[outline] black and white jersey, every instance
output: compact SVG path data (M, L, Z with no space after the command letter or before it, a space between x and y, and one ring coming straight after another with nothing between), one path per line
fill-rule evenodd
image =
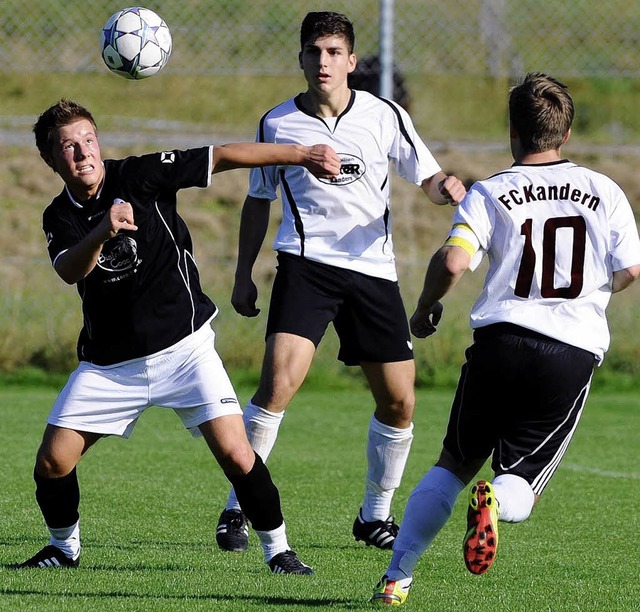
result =
M213 159L213 146L183 151L174 150L118 160L104 160L105 176L102 187L96 197L84 202L76 201L66 187L43 212L43 226L52 262L82 239L99 224L117 197L132 204L137 231L122 231L104 244L96 266L77 286L82 302L84 324L78 340L78 359L101 365L109 365L152 354L169 347L198 329L216 314L216 306L202 291L189 230L177 211L177 191L189 187L206 187L210 184Z
M488 252L489 266L482 293L471 310L471 328L477 328L500 322L509 322L586 350L602 359L610 340L605 311L611 295L613 272L640 264L640 242L632 209L622 189L607 176L564 160L555 163L531 165L515 165L499 174L474 184L455 213L453 234L458 223L470 227L477 238L480 249L476 255ZM480 257L473 256L472 268L478 265Z
M273 245L276 250L302 256L315 261L390 280L397 280L393 247L389 194L389 166L393 163L401 177L418 185L440 171L440 167L416 131L408 114L396 104L362 91L352 91L351 100L344 112L336 118L321 118L306 111L300 104L300 95L285 102L263 115L259 126L257 140L263 142L310 145L318 143L330 145L342 159L341 175L330 179L317 179L302 166L274 166L251 170L249 193L252 197L275 200L279 186L283 209L283 218Z

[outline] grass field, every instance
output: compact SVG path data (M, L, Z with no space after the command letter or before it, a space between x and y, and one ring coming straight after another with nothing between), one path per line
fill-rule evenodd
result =
M79 466L84 551L79 571L16 571L6 567L36 552L45 543L45 531L33 497L32 463L55 390L6 387L0 390L0 417L2 421L0 522L0 610L22 611L131 610L256 610L307 611L325 608L340 610L367 610L371 589L385 568L390 553L361 546L349 534L363 489L365 431L371 413L368 392L358 388L327 392L307 388L298 395L283 424L280 439L268 463L281 492L291 546L317 570L313 577L272 576L264 565L257 539L253 533L248 554L220 553L214 545L215 522L226 498L227 483L200 440L192 441L174 415L154 408L146 413L129 442L110 438L98 444ZM564 461L531 519L522 525L502 525L500 554L491 572L479 578L466 572L460 553L465 507L461 496L452 519L420 562L407 610L569 611L636 610L640 591L636 537L639 527L638 508L640 399L637 394L594 394L588 403L583 420ZM420 391L416 419L416 435L405 478L393 505L399 519L408 493L437 455L452 391ZM252 389L240 388L239 397L245 401Z

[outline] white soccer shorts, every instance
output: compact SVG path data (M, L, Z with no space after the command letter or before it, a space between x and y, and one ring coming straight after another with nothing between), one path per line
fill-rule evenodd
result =
M151 405L173 409L194 437L200 435L198 425L217 417L242 413L236 394L222 362L215 349L215 333L208 322L199 330L170 347L153 355L108 366L99 366L83 361L72 374L56 400L47 421L50 424L70 429L128 438L141 414Z

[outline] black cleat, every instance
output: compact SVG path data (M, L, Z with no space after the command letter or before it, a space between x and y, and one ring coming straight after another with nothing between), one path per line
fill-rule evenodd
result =
M354 523L352 533L357 541L364 541L367 546L371 545L381 549L391 549L398 533L399 527L394 521L394 517L390 516L386 520L364 521L360 510Z
M309 575L315 574L314 573L313 569L309 566L300 561L296 554L293 550L288 550L274 556L268 563L270 568L273 573L280 574Z
M219 517L216 534L216 540L220 549L235 552L242 552L247 550L249 545L248 538L249 535L248 522L241 510L224 510Z
M79 557L74 560L66 555L64 552L54 545L48 545L31 558L22 563L14 565L14 569L47 568L77 568L79 565Z

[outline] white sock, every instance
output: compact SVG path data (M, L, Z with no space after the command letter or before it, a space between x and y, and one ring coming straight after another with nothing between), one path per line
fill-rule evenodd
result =
M276 413L270 412L256 405L249 401L245 407L243 415L247 436L252 447L261 458L266 463L276 441L280 424L284 416L284 412ZM240 504L239 504L233 488L232 488L229 495L227 503L225 507L228 510L233 509L240 510Z
M79 521L72 526L63 528L48 528L51 535L49 544L57 547L68 557L74 560L78 558L81 550L80 539Z
M378 421L374 415L370 422L368 434L367 455L367 470L365 495L361 512L364 521L385 520L389 517L392 498L401 481L409 453L413 437L413 424L403 429L387 426Z
M264 552L265 560L267 563L275 556L290 549L286 535L286 530L284 522L281 526L273 530L267 531L256 531L261 543Z
M535 499L535 495L528 482L521 477L510 474L503 474L494 478L492 482L494 490L495 497L499 505L499 520L507 522L521 522L527 519L530 515L534 505Z
M435 465L427 473L414 489L409 497L398 535L394 543L392 559L385 574L393 581L411 577L417 562L450 517L457 498L465 485L451 472Z

